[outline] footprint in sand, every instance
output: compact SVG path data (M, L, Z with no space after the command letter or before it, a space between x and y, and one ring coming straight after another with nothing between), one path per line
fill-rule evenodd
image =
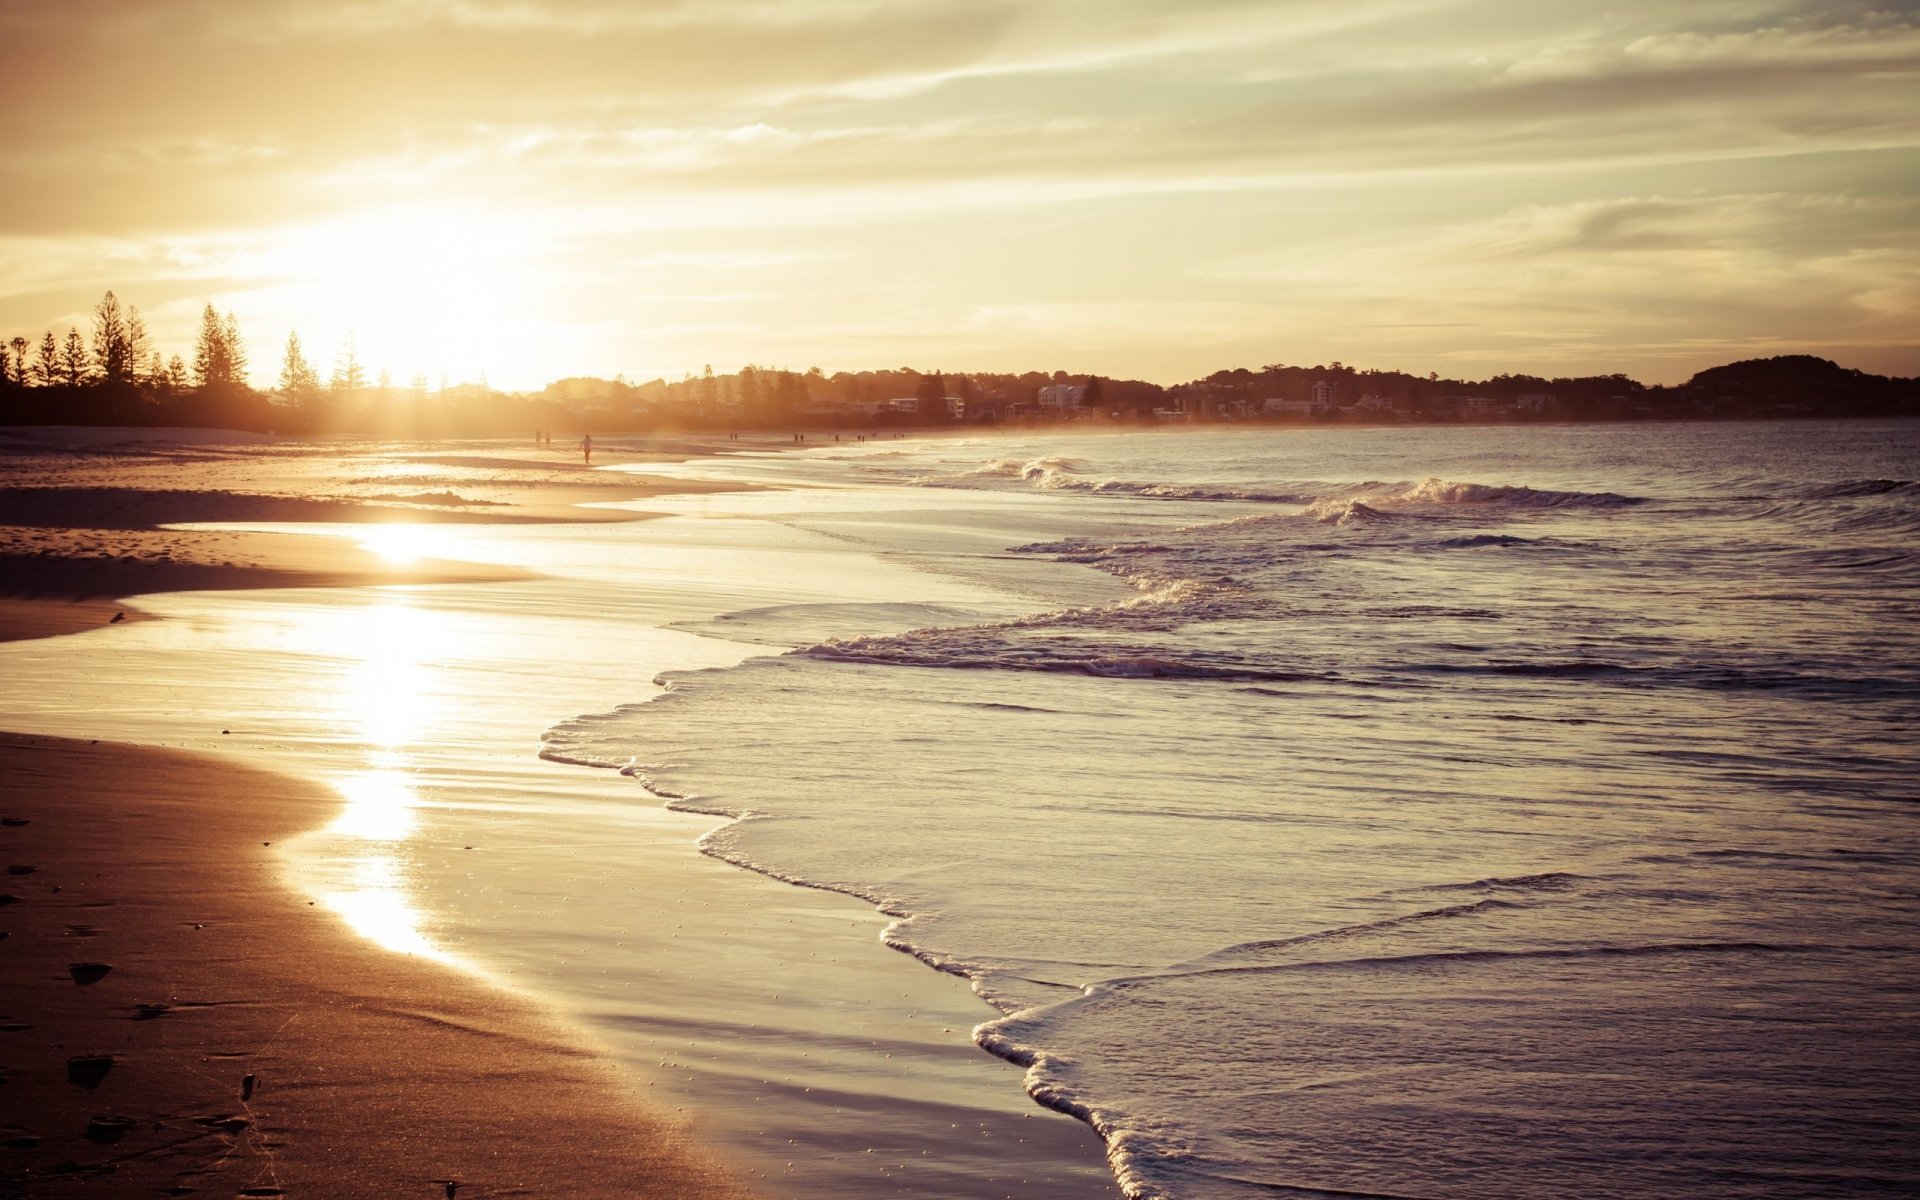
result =
M67 1077L70 1083L89 1091L93 1090L101 1084L110 1072L116 1060L113 1055L83 1055L68 1058Z
M111 965L97 962L83 962L69 965L68 972L76 985L87 986L96 983L105 977L112 969Z
M90 1118L84 1137L89 1141L99 1144L115 1144L137 1123L131 1118L107 1115Z

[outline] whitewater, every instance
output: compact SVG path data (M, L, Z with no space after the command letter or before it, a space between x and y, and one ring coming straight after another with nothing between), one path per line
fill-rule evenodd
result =
M1920 1011L1916 1010L1920 676L1920 441L1907 423L1029 433L854 444L684 467L777 489L683 499L674 510L713 528L751 522L871 556L929 581L914 599L755 600L677 630L765 648L740 662L664 675L665 693L555 724L542 743L547 759L622 770L672 808L732 818L702 839L707 853L773 877L864 898L891 916L890 944L970 983L981 1002L977 1045L1024 1067L1028 1094L1097 1128L1121 1185L1133 1197L1749 1197L1906 1195L1919 1190Z

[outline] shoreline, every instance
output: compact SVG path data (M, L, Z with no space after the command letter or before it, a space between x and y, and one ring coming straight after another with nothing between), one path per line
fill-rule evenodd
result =
M690 992L709 996L716 1028L759 1029L762 1037L777 1037L789 1048L770 1056L780 1067L747 1061L746 1073L767 1075L756 1088L736 1064L709 1068L690 1061L683 1068L708 1072L697 1088L680 1088L664 1069L650 1079L631 1053L617 1058L602 1047L593 1025L600 1015L561 1001L522 972L495 970L497 963L455 967L432 963L418 964L428 970L457 971L470 988L497 989L518 999L536 1019L561 1020L573 1034L563 1039L577 1051L586 1044L624 1103L636 1106L637 1120L653 1120L676 1107L669 1100L685 1100L694 1117L692 1131L701 1155L726 1160L736 1177L777 1174L774 1158L795 1148L764 1145L767 1133L750 1127L768 1123L772 1113L760 1114L762 1101L815 1109L830 1095L832 1118L817 1118L807 1133L794 1130L815 1154L839 1163L831 1170L849 1172L878 1151L890 1160L877 1177L845 1194L889 1189L902 1181L909 1165L922 1172L919 1178L942 1180L932 1190L943 1195L997 1195L1014 1180L999 1176L1000 1146L1026 1141L1029 1165L1017 1169L1052 1195L1113 1195L1114 1191L1099 1138L1083 1124L1035 1106L1013 1079L997 1112L953 1103L945 1098L956 1087L978 1090L1006 1065L977 1048L965 1031L993 1015L956 978L940 975L858 931L872 920L876 935L884 917L864 901L835 892L796 899L792 885L742 871L738 866L704 855L684 825L664 844L656 836L645 852L656 872L679 868L681 858L692 864L681 892L697 887L701 908L733 906L732 917L707 919L708 938L741 935L762 947L763 964L740 974L750 991L772 982L776 995L813 990L812 999L798 1002L807 1011L791 1017L784 1003L767 1009L712 991L706 983ZM688 984L702 968L695 961L659 972L668 999L631 1002L609 1019L666 1033L682 1026ZM285 575L272 575L271 554L296 548L330 556L348 548L337 538L243 531L233 534L262 555L261 565L234 569L243 587L287 586ZM948 1021L956 1038L933 1037L933 1029L911 1031L914 1042L888 1043L891 1051L881 1055L878 1042L859 1037L861 1026L845 1026L847 1003L887 1005L896 993L903 1012L879 1019L875 1034L895 1020L909 1026ZM611 471L593 478L594 499L642 499L654 495L757 489L731 484L705 484ZM937 1076L935 1088L917 1099L891 1089L858 1056L892 1059L897 1051L905 1062L899 1069ZM779 1081L798 1077L774 1073L811 1066L791 1061L793 1047L812 1046L817 1056L829 1031L845 1043L827 1054L837 1061L808 1087ZM371 580L312 572L300 580L302 586L349 587L364 583L441 582L426 574L442 564L418 563L413 579L386 570ZM386 956L363 929L349 933L350 917L324 906L319 909L337 937L369 955ZM590 525L644 519L652 513L574 509L575 519L543 515L538 524ZM337 784L336 772L273 761L274 778L298 779L301 786ZM467 577L444 581L539 580L540 572L454 564ZM276 845L329 831L323 815L262 837ZM247 754L254 737L236 726L233 742L214 738L199 745L223 758ZM904 1158L927 1153L926 1145L937 1145L947 1164L930 1175ZM17 605L0 604L0 635L20 636ZM461 517L459 524L502 525L530 523L493 520L496 510ZM494 1104L511 1111L523 1104L517 1084ZM577 768L556 767L564 776L557 785L569 792L590 790L569 780ZM303 885L288 880L279 885L297 904ZM352 796L332 795L332 812L353 806ZM117 559L104 568L109 574L126 573L126 563ZM656 1084L681 1094L670 1097L645 1091ZM608 789L610 794L633 785L616 779ZM609 466L626 457L608 446ZM672 913L661 889L661 916ZM764 920L767 910L782 913L781 921ZM61 732L84 727L69 721L59 726ZM824 1015L833 1018L831 1026L813 1026ZM523 731L530 741L539 733L534 726ZM110 720L92 727L118 730ZM315 895L310 879L304 886L304 895ZM192 710L212 721L211 710ZM569 1188L558 1194L589 1194ZM419 598L430 604L431 588ZM491 459L489 466L515 460Z
M338 799L308 783L179 751L0 733L0 767L9 779L0 841L12 869L0 918L10 982L4 1001L7 1085L0 1087L1 1196L133 1195L222 1184L244 1195L431 1196L452 1179L473 1195L728 1197L746 1195L684 1131L628 1101L622 1081L533 1005L448 966L389 953L363 941L283 885L277 844L287 831L321 821ZM245 795L257 803L221 806L222 821L206 820L210 798Z

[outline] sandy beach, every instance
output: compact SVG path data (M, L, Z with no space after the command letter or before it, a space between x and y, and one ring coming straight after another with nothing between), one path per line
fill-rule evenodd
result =
M0 435L8 482L0 491L0 640L76 632L140 616L115 600L128 595L199 590L481 581L524 577L524 572L451 561L393 559L336 539L184 528L199 523L507 524L637 519L642 515L579 506L709 489L717 485L592 473L569 451L530 448L523 457L491 452L390 458L376 444L282 447L271 443L199 444L187 433L20 428ZM674 462L707 449L702 443L661 445L652 456Z
M372 446L205 447L155 443L96 447L15 446L0 515L8 600L0 606L0 640L94 630L9 659L14 683L40 693L9 708L36 715L5 743L5 859L23 872L6 880L7 1086L0 1090L8 1195L144 1195L170 1188L341 1196L465 1195L1113 1195L1098 1136L1020 1095L1018 1071L973 1046L969 1029L991 1014L964 985L882 945L885 918L857 900L762 878L698 854L693 842L713 821L664 812L627 779L535 758L542 721L641 697L645 687L606 667L577 698L567 664L538 663L552 677L474 689L499 701L446 733L395 734L435 706L406 653L440 637L415 614L444 583L501 606L506 629L539 597L538 570L394 549L382 536L430 525L549 546L541 530L644 519L647 499L737 488L646 475L647 459L682 460L701 446L628 447L629 473L587 472L567 456ZM324 696L329 669L304 682L280 657L226 659L234 634L333 597L376 622L341 627L349 649L373 636L372 674L346 699L374 769L345 771L337 736L235 712L273 694ZM617 992L555 1001L546 959L612 950L592 922L566 947L523 935L524 958L474 959L471 921L515 929L526 883L621 898L626 979ZM592 803L600 815L578 835L532 814ZM476 877L474 863L512 836L518 868ZM355 825L408 821L405 862L378 850L390 833ZM111 1057L104 1078L66 1083L67 1059ZM686 664L738 658L676 634ZM489 754L437 793L424 783ZM609 827L621 831L618 856L599 852ZM406 888L364 878L400 869Z
M325 790L198 756L125 745L0 736L0 768L7 780L0 841L10 873L5 883L4 1087L0 1087L4 1195L448 1196L494 1196L715 1197L744 1194L670 1122L627 1102L624 1085L533 1006L436 963L385 953L345 935L335 919L284 888L272 841L325 819L339 800Z

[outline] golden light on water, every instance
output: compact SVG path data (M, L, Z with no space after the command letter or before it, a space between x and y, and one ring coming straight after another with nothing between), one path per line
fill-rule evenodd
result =
M449 956L420 929L421 915L412 902L403 861L396 856L384 853L369 853L354 860L350 888L322 893L322 900L343 918L355 932L390 951L439 959Z
M422 931L423 917L414 899L409 844L421 830L411 748L434 722L440 705L428 682L427 660L444 646L430 618L401 596L355 612L341 643L356 648L357 662L343 678L339 701L342 717L359 732L368 767L333 781L347 804L322 832L327 882L318 895L358 934L394 952L444 959L449 956ZM399 532L417 527L394 526Z
M386 561L395 564L412 564L424 558L440 556L446 552L449 539L442 530L432 526L396 523L372 526L362 535L359 546Z
M346 807L327 828L328 832L367 841L386 842L403 841L417 830L416 794L401 772L394 770L375 770L336 781L336 786L347 800Z

